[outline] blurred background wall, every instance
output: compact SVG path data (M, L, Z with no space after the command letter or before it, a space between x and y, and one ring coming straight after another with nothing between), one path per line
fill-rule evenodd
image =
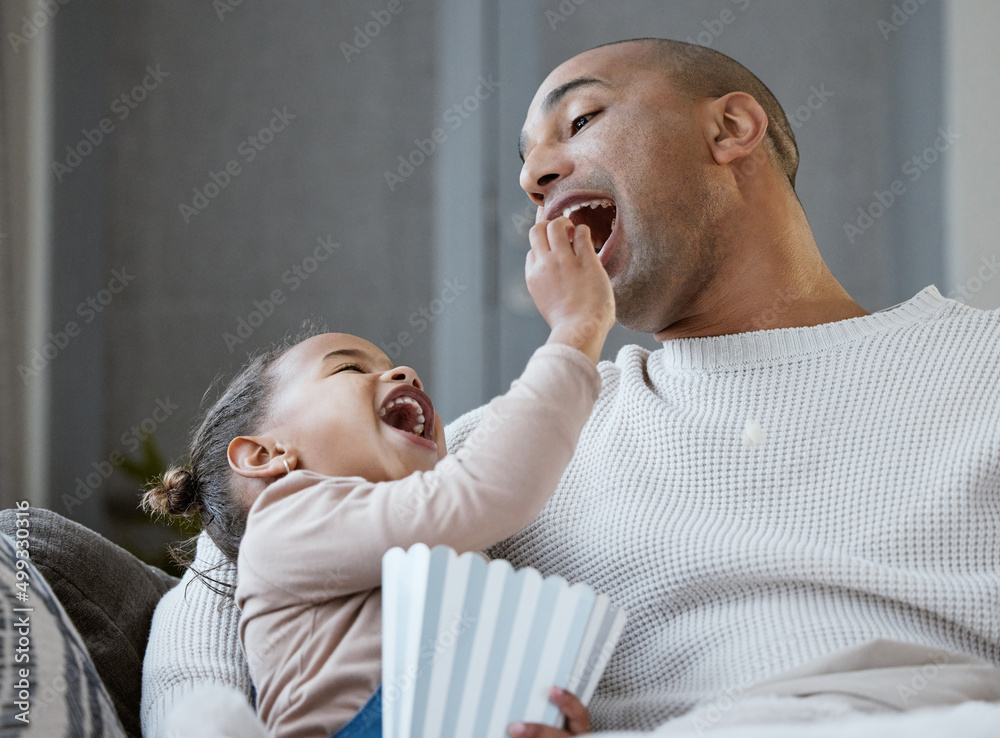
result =
M981 0L697 0L500 0L267 1L263 0L4 0L0 11L3 51L0 313L0 492L5 507L22 498L72 517L151 559L169 533L144 525L135 508L143 469L182 458L206 389L219 374L229 375L253 352L312 318L368 338L420 372L446 421L505 389L547 333L523 286L523 262L533 211L518 184L516 141L528 103L548 71L593 45L631 37L658 36L706 44L743 62L773 90L795 126L802 160L796 187L825 259L851 294L869 311L890 307L933 282L945 294L981 307L1000 307L1000 281L996 276L996 148L989 137L998 57L990 42L1000 27L1000 10ZM652 339L616 328L605 355L630 341L656 347Z

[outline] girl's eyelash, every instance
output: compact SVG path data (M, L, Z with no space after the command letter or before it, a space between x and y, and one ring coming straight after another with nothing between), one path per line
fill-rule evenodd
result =
M346 370L355 370L364 373L364 369L360 365L354 364L346 364L337 368L334 372L334 374L339 373Z

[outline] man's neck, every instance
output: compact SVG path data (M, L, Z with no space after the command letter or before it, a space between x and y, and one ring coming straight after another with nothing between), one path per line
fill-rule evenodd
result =
M678 338L718 336L773 329L814 326L863 316L870 314L848 296L843 299L833 299L799 294L792 290L770 293L770 302L763 303L754 308L742 309L735 307L723 314L695 314L671 324L665 329L654 334L655 339L660 342Z
M852 299L822 260L804 215L796 202L781 208L782 212L759 208L733 220L737 225L724 241L734 244L733 253L724 259L713 278L683 310L683 316L654 334L658 342L676 338L723 335L770 329L813 326L868 315L866 311ZM783 223L785 227L778 232L771 228L772 223Z

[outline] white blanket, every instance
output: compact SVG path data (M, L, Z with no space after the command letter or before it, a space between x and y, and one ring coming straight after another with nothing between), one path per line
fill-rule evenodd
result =
M853 713L848 716L823 715L821 706L813 717L817 722L768 721L764 700L753 700L757 704L742 711L741 717L755 723L738 725L696 726L682 718L670 722L652 732L623 732L601 733L602 738L753 738L885 738L899 736L906 738L997 738L1000 734L1000 703L968 702L952 707L922 709L904 713L863 714ZM786 701L797 698L774 698L773 703L774 710L787 718ZM836 713L836 707L830 706L831 713Z
M681 717L652 732L623 732L601 733L602 738L778 738L885 738L891 736L910 738L997 738L1000 734L1000 703L968 702L954 707L925 709L904 713L862 715L845 712L843 705L791 698L747 699L737 715L736 708L730 713L731 719L750 720L755 724L698 727ZM266 734L241 692L230 687L219 685L190 695L179 703L168 720L167 734L179 738L265 738ZM768 721L768 711L782 716L781 722ZM812 714L807 715L797 705L809 702ZM788 722L789 716L794 714L797 722Z

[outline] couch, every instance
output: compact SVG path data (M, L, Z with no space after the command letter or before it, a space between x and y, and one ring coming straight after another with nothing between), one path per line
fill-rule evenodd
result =
M25 616L30 618L32 691L31 734L56 736L60 726L87 724L85 729L72 731L73 735L100 736L126 736L141 738L140 711L142 666L153 611L162 595L180 580L147 564L99 534L52 511L30 507L26 515L15 509L0 510L0 532L16 540L19 526L25 530L33 571L28 574L33 610L22 615L14 611L16 592L8 591L8 625ZM13 576L8 555L3 580L6 590L11 590ZM86 651L74 647L73 628ZM106 702L113 707L113 715L101 710ZM18 676L16 672L2 676L4 683ZM19 667L5 656L4 667ZM46 722L44 731L38 721Z

